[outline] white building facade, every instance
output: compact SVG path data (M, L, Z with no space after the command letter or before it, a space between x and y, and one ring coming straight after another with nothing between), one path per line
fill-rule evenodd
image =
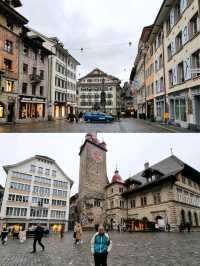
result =
M64 119L68 117L68 115L72 113L75 114L77 106L76 95L76 88L77 80L76 82L77 72L77 66L81 64L69 53L67 49L65 49L64 45L58 38L54 37L50 38L33 30L30 34L32 36L39 34L39 35L44 41L44 47L51 51L53 53L49 57L48 68L49 66L49 86L48 109L48 113L49 119Z
M84 77L79 79L78 86L78 106L79 112L84 113L88 111L102 111L112 115L116 115L121 109L121 89L120 85L121 81L117 78L107 74L99 69L95 69ZM102 93L104 93L105 97L104 101L105 106L102 106Z
M4 166L7 176L1 211L1 222L3 226L19 227L23 227L27 229L39 223L53 231L59 231L62 225L67 232L68 228L69 204L70 192L73 182L63 171L53 159L45 156L37 155L33 157L13 165Z

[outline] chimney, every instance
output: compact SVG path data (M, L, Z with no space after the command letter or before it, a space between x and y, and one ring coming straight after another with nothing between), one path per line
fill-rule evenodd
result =
M149 167L149 162L146 162L144 165L144 169L147 170Z

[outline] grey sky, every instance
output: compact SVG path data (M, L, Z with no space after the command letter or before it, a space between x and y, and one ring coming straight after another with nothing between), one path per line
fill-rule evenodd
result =
M98 67L105 71L118 77L124 81L128 79L130 74L130 70L133 64L135 53L136 55L138 41L143 27L153 23L163 0L155 0L151 1L143 0L138 1L134 0L126 0L122 1L116 0L57 0L56 2L53 0L21 0L24 6L18 10L30 20L29 25L39 31L49 36L57 36L80 62L81 66L78 73L85 75L94 68ZM133 45L130 49L128 45L129 41L133 41ZM82 53L79 51L82 46L84 49L89 48Z
M135 134L98 134L99 138L106 141L108 149L107 164L108 176L110 180L117 165L121 175L125 179L131 175L135 174L143 169L144 163L148 161L152 164L170 155L170 147L172 147L175 155L198 170L200 170L200 143L200 139L198 134ZM0 183L4 185L6 176L2 167L2 165L13 164L37 154L49 156L57 161L57 162L71 179L73 179L75 183L72 190L72 194L76 193L78 188L79 168L79 149L85 138L85 134L0 134Z

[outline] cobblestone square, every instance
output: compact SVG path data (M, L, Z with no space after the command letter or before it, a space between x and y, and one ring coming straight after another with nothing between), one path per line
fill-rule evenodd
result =
M185 233L181 234L177 233L137 233L133 234L127 233L111 233L111 237L113 242L113 247L108 260L108 266L126 266L130 265L141 266L190 266L200 266L200 261L199 247L200 245L200 233L193 233L189 234ZM9 240L5 246L0 245L0 266L7 266L60 266L68 265L77 266L90 266L94 265L93 258L90 252L90 240L93 234L92 232L84 233L83 245L74 246L71 232L65 235L64 239L60 239L59 236L53 236L42 239L46 247L45 253L41 251L39 246L37 254L30 254L32 247L32 239L28 239L25 244L20 244L18 240Z

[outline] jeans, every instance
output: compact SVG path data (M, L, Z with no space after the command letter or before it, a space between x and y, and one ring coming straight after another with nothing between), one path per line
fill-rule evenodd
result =
M107 266L107 257L108 253L96 253L94 254L95 266Z

